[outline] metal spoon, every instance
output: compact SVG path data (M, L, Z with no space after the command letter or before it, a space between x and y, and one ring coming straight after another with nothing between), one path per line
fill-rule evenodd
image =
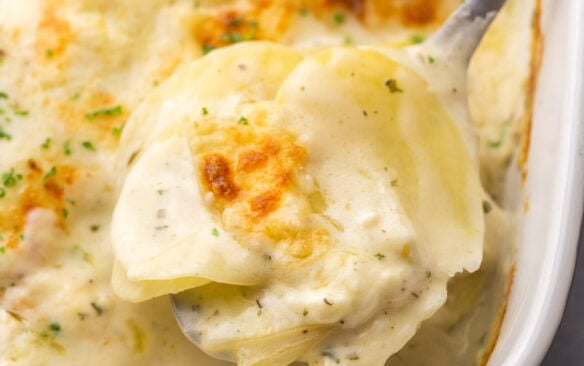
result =
M427 80L431 91L440 98L442 103L454 118L473 158L478 163L477 133L468 111L466 86L467 82L467 71L472 57L484 35L506 0L466 0L449 18L440 29L420 45L410 46L407 51L413 56L430 55L437 61L431 67L421 64L417 71ZM443 75L448 75L447 79Z
M441 48L445 52L458 55L467 65L486 31L498 12L506 1L504 0L466 0L449 18L435 34L427 40L428 46Z
M454 90L464 95L467 68L473 54L489 26L506 0L467 0L456 10L439 30L422 44L411 48L411 52L437 52L448 61L441 65L461 76L448 85L441 84L441 89L436 90L437 93L450 93ZM199 336L192 326L195 321L192 309L193 305L189 300L187 293L175 295L170 295L174 313L180 327L187 338L192 342L196 344L200 342ZM464 134L468 133L469 136L475 136L469 123L460 126ZM466 101L461 103L466 114ZM430 82L433 77L426 75Z

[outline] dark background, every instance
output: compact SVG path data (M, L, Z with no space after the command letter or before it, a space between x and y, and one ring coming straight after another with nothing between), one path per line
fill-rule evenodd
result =
M579 248L576 267L567 305L559 329L543 363L544 366L580 366L584 365L584 252L584 223L580 232Z

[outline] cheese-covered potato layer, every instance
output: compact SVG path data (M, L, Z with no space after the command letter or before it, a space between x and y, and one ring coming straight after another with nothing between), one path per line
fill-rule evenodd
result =
M184 289L196 288L179 296L198 308L187 328L205 351L246 364L285 364L301 358L316 364L325 357L359 358L358 365L382 364L412 336L419 324L443 304L446 297L446 281L457 272L477 270L481 262L483 231L482 193L476 168L455 123L416 73L375 50L333 48L307 56L271 43L248 43L215 52L179 71L135 111L121 139L122 149L131 158L122 160L125 179L112 222L112 238L118 266L112 283L118 295L133 302Z
M272 364L300 358L316 363L376 362L395 352L413 334L421 320L435 313L389 361L392 365L429 364L473 364L487 358L498 332L493 326L501 317L512 256L505 256L513 221L496 204L503 196L503 178L529 117L530 55L533 0L509 0L480 47L469 70L470 111L477 128L481 179L494 201L477 194L476 169L468 160L450 112L432 94L398 48L423 42L461 1L383 0L147 0L0 0L0 365L228 365L205 355L182 335L165 294L183 291L194 307L191 334L206 351L222 358ZM423 56L426 63L440 70L443 61L435 53ZM481 208L485 212L484 247L480 248ZM239 319L243 328L231 326L227 319ZM269 41L286 46L263 43L239 44L251 41ZM399 50L389 58L383 53L390 48Z

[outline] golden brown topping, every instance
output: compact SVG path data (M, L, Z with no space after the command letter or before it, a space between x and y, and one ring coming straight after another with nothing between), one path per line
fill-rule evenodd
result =
M264 39L261 35L259 22L253 18L253 14L243 14L242 12L234 10L225 10L214 16L207 16L195 23L194 32L194 37L198 43L202 44L202 51L206 53L216 48L225 46L245 41Z
M245 151L240 154L238 160L237 170L244 173L248 173L253 171L262 167L266 164L268 160L268 156L260 151L256 151L253 150L249 151Z
M68 21L60 17L58 13L59 6L58 1L49 4L44 10L38 29L38 34L36 47L39 59L50 61L64 54L73 37L73 32Z
M212 13L201 13L196 19L193 26L193 36L196 42L201 45L204 53L209 52L216 48L244 41L255 40L279 40L294 24L294 20L303 16L313 16L326 22L334 22L338 25L344 24L345 17L353 17L358 20L366 27L386 26L395 22L401 25L417 28L429 25L439 25L459 4L461 0L316 0L281 0L277 1L269 0L249 0L249 6L244 9L225 8Z
M37 161L29 159L22 171L23 180L15 186L17 197L9 203L7 208L0 212L0 232L5 233L5 248L12 248L17 247L22 238L26 221L27 213L36 208L44 208L53 211L59 219L58 223L61 227L65 227L66 211L66 200L65 193L67 188L75 183L76 170L73 166L63 165L42 167Z
M322 7L332 7L341 6L345 8L355 15L357 18L361 19L365 16L367 5L368 0L322 0Z
M200 155L199 171L202 186L220 199L215 202L215 208L221 213L226 209L230 209L230 214L238 216L239 227L253 231L258 229L258 223L279 208L284 194L293 190L293 179L295 172L306 160L306 151L294 143L294 136L282 131L276 134L258 132L255 127L257 120L254 116L245 127L235 125L215 130L209 142L199 141L201 145L196 148L195 153Z
M414 1L409 1L403 6L401 16L402 20L405 25L423 25L431 23L435 20L436 16L436 6L435 2L426 0L412 0Z
M234 199L237 196L239 189L233 182L230 166L230 162L221 154L214 153L206 155L202 158L200 166L200 171L203 181L207 188L209 190L218 198L230 201Z
M281 199L281 194L277 189L272 191L268 191L263 193L258 196L254 197L249 200L250 204L251 211L255 218L259 218L264 216L275 210L279 206Z

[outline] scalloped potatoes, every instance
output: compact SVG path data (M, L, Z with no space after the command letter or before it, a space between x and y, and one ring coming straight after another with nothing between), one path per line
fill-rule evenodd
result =
M204 355L181 334L166 298L146 299L193 288L181 295L193 305L192 333L202 348L218 357L254 364L283 364L298 358L318 364L380 362L415 335L388 363L474 364L489 354L508 285L508 259L500 249L511 238L505 230L513 221L491 201L483 202L475 183L466 152L459 154L452 165L439 159L464 150L451 120L413 70L372 50L352 50L354 45L405 45L419 42L436 28L458 1L236 1L34 0L23 2L0 0L0 245L0 363L6 364L227 365ZM488 191L495 194L526 117L532 0L511 0L487 38L470 70L471 111L479 125L482 175ZM275 41L294 48L249 44L226 56L216 48L254 39ZM115 254L110 239L111 216L124 184L115 219ZM484 250L480 249L481 205L485 211ZM483 251L480 270L446 279L457 271L476 269ZM455 143L432 144L434 134ZM213 63L194 60L207 53ZM239 319L245 327L237 328L228 319ZM323 52L323 46L348 46ZM398 285L401 278L409 278L407 286ZM457 216L469 212L467 223ZM454 234L458 240L440 240ZM506 67L492 68L494 61Z
M381 364L404 345L423 320L431 316L445 301L447 280L461 270L475 271L481 262L483 231L482 193L477 172L457 126L417 73L374 50L334 48L305 56L284 47L268 43L248 43L218 51L182 69L135 111L121 140L122 147L132 159L122 169L127 170L112 222L112 239L118 264L113 279L114 290L123 298L135 301L193 288L179 297L188 297L197 309L190 324L185 325L206 352L234 360L243 365L284 364L300 359L316 364L327 358L353 359L355 364Z

